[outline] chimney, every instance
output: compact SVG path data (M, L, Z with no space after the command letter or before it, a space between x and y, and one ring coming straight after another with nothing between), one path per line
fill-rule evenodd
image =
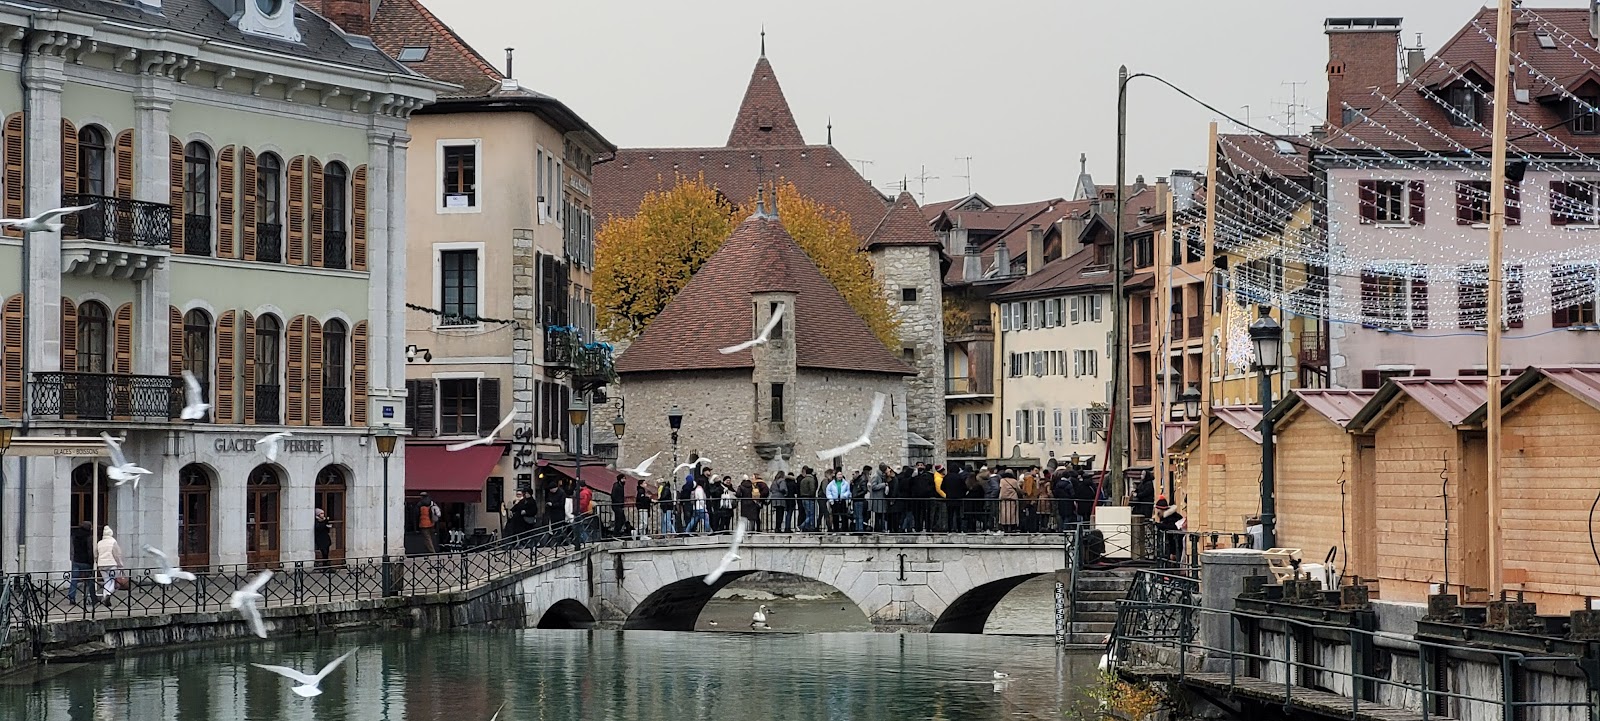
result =
M515 48L509 47L505 48L506 55L505 70L505 78L515 78L513 61Z
M1061 219L1060 226L1062 237L1062 257L1067 257L1074 253L1077 246L1072 244L1077 243L1089 221L1089 216L1081 212L1077 212L1068 215Z
M349 35L371 36L371 20L376 8L376 3L369 0L322 0L323 15Z
M1589 10L1589 31L1592 39L1600 40L1600 0L1591 0Z
M1040 225L1036 223L1031 225L1027 233L1026 264L1026 275L1032 275L1039 271L1044 264L1044 232Z
M1414 78L1420 73L1427 60L1426 52L1422 40L1422 35L1418 32L1416 46L1405 49L1405 60L1404 73L1406 78Z
M996 277L1005 277L1010 275L1010 269L1011 261L1009 249L1003 241L996 244L994 253L996 272Z
M1330 18L1325 21L1325 32L1329 37L1328 88L1326 119L1330 123L1344 126L1344 104L1347 100L1356 109L1370 109L1370 88L1389 85L1398 81L1401 18Z
M1180 213L1190 210L1194 204L1194 197L1198 190L1199 181L1195 172L1183 169L1173 169L1170 179L1170 188L1173 195L1173 202L1175 210Z
M962 250L962 280L969 282L980 280L983 276L983 271L981 251L977 245L967 240L967 230L963 228L952 229L952 233L959 232L959 236L955 239L960 241Z
M1129 195L1137 194L1147 188L1146 182L1144 176L1141 174L1136 176L1136 177Z

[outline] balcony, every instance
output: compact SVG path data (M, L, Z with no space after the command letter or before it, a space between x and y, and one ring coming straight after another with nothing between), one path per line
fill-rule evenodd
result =
M168 376L143 376L119 374L42 372L33 374L31 389L32 413L36 416L69 420L123 420L164 421L178 418L184 402L182 379Z
M573 366L573 387L588 391L605 385L615 380L615 372L612 348L608 343L588 343L576 350Z
M210 256L212 252L211 242L212 234L212 217L204 215L186 214L184 218L184 254L198 256Z
M66 194L62 196L63 207L91 205L95 207L64 217L63 240L94 240L146 247L167 247L171 245L171 207L167 205L98 195Z
M256 423L261 424L275 425L281 423L280 409L281 405L281 386L273 385L257 384L255 388L255 400L254 419Z
M327 229L324 233L324 268L345 269L349 268L348 255L348 246L347 233L342 230Z
M1204 333L1204 318L1201 316L1192 316L1187 319L1188 333L1188 338L1201 338Z
M949 438L946 442L946 455L953 458L986 458L988 445L991 439L987 438Z
M980 376L978 377L946 377L945 389L946 395L950 397L980 397L987 398L994 395L992 378Z
M546 331L544 351L544 363L548 366L559 369L572 367L578 347L580 343L578 330L573 326L547 326Z
M323 391L322 408L322 425L327 426L343 426L346 422L346 389L342 387L325 387Z
M1184 319L1181 317L1173 317L1170 321L1170 332L1171 340L1175 341L1182 340L1185 336L1185 326Z
M1152 402L1152 387L1147 385L1142 386L1133 386L1131 390L1132 392L1132 402L1133 406L1150 406Z
M1149 344L1151 339L1151 326L1148 324L1134 324L1132 331L1132 341L1133 345Z
M283 225L274 223L257 223L256 260L262 262L279 263L283 262Z

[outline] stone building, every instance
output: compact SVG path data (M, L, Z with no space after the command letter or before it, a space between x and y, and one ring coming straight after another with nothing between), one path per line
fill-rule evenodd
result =
M694 451L710 459L714 467L730 474L765 470L780 456L796 468L803 464L819 467L815 452L852 442L864 429L877 392L888 396L869 446L837 460L841 467L907 460L907 380L918 373L886 348L783 228L780 219L760 208L744 221L646 329L620 356L616 365L628 398L629 431L623 440L625 457L632 463L659 452L674 459ZM728 355L718 350L753 339L776 313L782 313L766 344ZM675 447L665 419L675 410L683 415Z
M69 528L81 521L114 528L133 564L142 545L158 546L188 568L240 563L268 567L313 559L313 506L334 518L335 557L379 556L387 522L391 550L400 547L398 504L385 511L386 477L397 502L400 474L388 475L371 439L374 425L400 427L405 399L399 347L405 297L391 277L405 275L403 181L407 117L444 87L411 72L335 21L362 22L365 3L333 3L327 17L290 1L156 0L128 3L47 0L1 7L0 110L4 139L4 216L18 218L66 205L94 206L73 216L59 232L7 233L0 241L0 413L21 427L5 461L2 532L6 570L58 571L69 567ZM121 437L125 455L153 473L137 485L111 486L98 458L100 433ZM187 398L182 371L195 375L213 409L197 423L179 418ZM256 446L256 439L281 430L296 434L271 461ZM8 543L21 535L25 552Z

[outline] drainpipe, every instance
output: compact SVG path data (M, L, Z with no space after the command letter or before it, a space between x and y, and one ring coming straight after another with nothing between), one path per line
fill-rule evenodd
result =
M20 573L26 571L27 550L26 533L27 529L26 498L28 475L28 463L26 457L18 455L17 539L18 557L15 570ZM36 29L36 15L30 14L21 45L22 54L19 78L23 111L27 111L31 97L31 89L27 80L31 62L31 42ZM21 369L22 411L20 434L24 437L28 436L30 416L28 400L30 365L30 348L28 324L25 320L22 326L22 365ZM30 298L30 232L23 231L21 250L21 293L25 316ZM24 211L21 217L31 217L28 194L23 193ZM23 143L22 167L26 173L28 141ZM0 466L0 481L5 470Z

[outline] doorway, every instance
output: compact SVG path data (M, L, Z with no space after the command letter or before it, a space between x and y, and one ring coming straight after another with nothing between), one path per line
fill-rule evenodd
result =
M278 470L272 466L264 465L256 468L248 477L246 510L247 516L247 562L252 569L274 567L279 563L281 486Z
M85 464L74 469L71 478L72 485L70 518L72 527L76 527L81 521L91 521L93 528L93 539L98 540L100 536L100 529L111 524L109 520L116 517L110 503L112 495L109 491L111 485L104 466L97 464ZM98 499L91 496L91 488L95 485L91 481L98 471Z
M347 486L346 475L343 469L337 466L328 466L318 473L315 491L315 508L325 511L330 525L332 545L329 554L329 564L341 565L346 557L346 502Z
M187 568L204 568L211 566L211 534L212 524L211 477L209 472L200 464L190 464L180 469L179 512L178 518L179 560L180 566Z

